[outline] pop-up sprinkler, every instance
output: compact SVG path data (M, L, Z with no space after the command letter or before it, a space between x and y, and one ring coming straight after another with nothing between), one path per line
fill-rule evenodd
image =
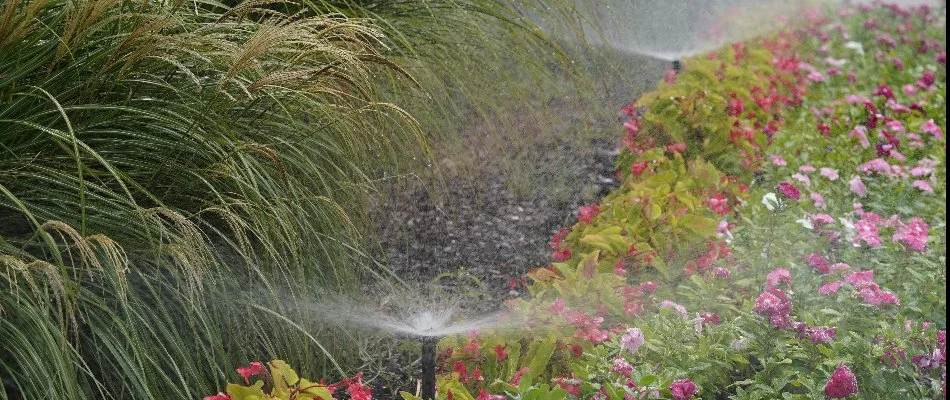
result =
M424 400L434 400L436 391L436 375L435 371L437 351L437 347L438 337L422 337L422 357L421 361L422 371L421 381L422 379L421 398Z
M672 63L672 70L678 74L682 72L682 64L680 60L673 60Z

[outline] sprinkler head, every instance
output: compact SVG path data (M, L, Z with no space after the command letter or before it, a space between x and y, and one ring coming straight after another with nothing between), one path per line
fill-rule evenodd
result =
M672 63L672 70L678 74L678 73L682 72L682 64L680 60L673 60Z
M422 340L422 357L421 361L422 371L421 382L422 380L421 393L422 400L435 400L436 386L436 376L435 371L437 351L437 347L438 337L424 337Z

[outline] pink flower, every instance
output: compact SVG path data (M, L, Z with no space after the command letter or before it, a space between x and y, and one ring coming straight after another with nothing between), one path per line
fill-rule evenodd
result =
M857 236L854 241L856 244L863 241L866 244L874 248L880 247L882 243L880 238L878 235L878 229L876 225L866 220L862 220L855 223L855 227L857 234Z
M907 84L902 87L903 92L908 96L913 96L917 94L917 89L914 85L910 84Z
M818 227L822 226L829 225L834 223L834 218L827 214L820 213L818 214L814 214L809 217Z
M921 132L929 133L938 138L942 138L942 131L940 127L936 125L933 119L930 119L920 127Z
M834 282L824 283L818 290L819 295L828 295L836 293L841 289L842 283L841 281L832 281Z
M578 221L584 222L588 224L592 224L592 219L599 214L600 210L598 204L594 204L587 206L581 206L579 209L580 214L578 217Z
M815 72L810 72L806 77L809 81L814 82L823 82L827 81L823 74L817 71L813 71Z
M683 306L669 300L663 300L658 308L662 309L667 308L672 308L678 313L684 317L688 315L687 310Z
M867 148L870 146L870 142L867 136L868 129L863 125L858 125L853 129L849 135L849 138L853 138L857 137L862 148Z
M770 158L770 162L771 161L773 165L780 166L786 166L787 164L786 160L785 160L781 157L776 155L772 155Z
M851 192L855 193L860 197L865 197L867 189L863 182L859 176L854 176L849 183Z
M885 128L893 132L897 132L897 133L905 131L906 128L904 126L900 121L896 120L890 120L885 123Z
M844 398L858 393L858 388L856 378L850 369L845 365L843 364L838 366L825 386L824 391L825 395L831 398Z
M632 354L636 353L641 345L645 342L645 337L641 330L637 328L629 328L626 332L620 339L620 347L625 350Z
M820 175L821 175L832 181L838 180L839 176L838 171L835 169L824 167L820 169Z
M810 194L810 198L815 204L816 208L822 209L826 209L826 204L824 199L822 195L814 192Z
M670 391L672 394L674 400L688 400L692 398L697 392L697 388L694 383L687 379L680 379L673 382L670 387Z
M637 290L642 293L651 293L656 292L656 291L659 287L660 286L656 283L651 281L646 281L648 282L644 282L637 286Z
M741 115L744 111L744 100L737 98L737 94L733 92L730 95L731 98L727 107L727 115L732 116L737 116Z
M667 69L664 76L664 80L666 83L671 85L675 83L677 76L677 72L671 69Z
M858 166L858 171L869 175L873 172L880 172L890 174L892 171L891 165L887 163L884 159L880 158L876 158L866 162Z
M816 172L816 168L809 164L805 164L799 167L799 172L806 173Z
M790 183L783 181L778 184L776 189L788 199L796 200L796 201L800 199L800 193L799 189Z
M928 225L920 217L914 217L909 220L907 224L902 223L898 223L898 227L892 238L894 241L899 242L914 251L921 252L925 251L928 237Z
M219 393L215 395L207 396L203 397L203 400L231 400L231 396L230 395L225 393L219 392Z
M562 313L567 310L566 303L563 299L557 298L552 304L549 308L549 311L553 314L558 314Z
M267 372L263 363L255 361L250 363L247 367L239 367L235 370L244 378L245 384L249 384L250 377L254 376L258 376L266 374Z
M719 325L721 322L720 316L716 313L712 312L707 312L699 314L700 323L704 325L708 324L715 325Z
M810 183L810 179L808 176L801 173L796 173L792 175L792 178L800 182L806 187L810 187L811 181Z
M781 268L777 268L769 273L766 278L767 282L766 287L769 289L778 287L778 283L785 283L786 287L789 288L791 287L791 278L790 273L787 269Z
M931 185L927 181L923 180L916 180L912 183L912 187L928 193L932 193L935 191L934 190Z

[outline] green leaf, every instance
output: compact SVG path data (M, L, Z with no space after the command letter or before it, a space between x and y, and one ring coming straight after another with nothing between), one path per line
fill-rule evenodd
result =
M264 382L261 380L257 380L252 386L243 386L236 384L228 384L225 391L231 396L232 400L263 400L267 398L267 396L263 390Z

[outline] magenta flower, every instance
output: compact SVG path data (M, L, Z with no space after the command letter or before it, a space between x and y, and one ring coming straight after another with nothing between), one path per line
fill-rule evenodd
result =
M848 283L853 285L857 287L869 283L873 282L873 270L868 270L866 271L860 271L852 273L846 276L844 280Z
M881 247L882 242L878 234L878 229L876 225L866 220L862 220L855 223L855 227L857 234L857 236L854 241L856 243L863 242L873 248Z
M616 373L620 374L628 378L632 377L632 374L634 367L621 357L619 356L613 359L612 371Z
M640 329L636 328L630 328L620 339L620 347L625 350L626 350L632 354L636 353L641 345L645 342L645 338L643 333Z
M215 395L212 395L203 397L203 400L231 400L231 396L226 393L220 392Z
M938 138L942 138L942 131L940 127L935 123L932 118L922 125L920 129L922 132L929 133Z
M851 192L855 193L860 197L865 197L867 189L863 182L859 176L854 176L849 182Z
M934 84L936 80L936 76L934 72L929 69L924 71L922 76L920 77L916 83L920 88L924 89L928 89Z
M836 327L814 327L812 328L808 328L807 332L808 336L813 343L828 343L835 338L836 334Z
M928 224L918 217L913 217L905 224L899 221L898 227L892 238L895 242L900 242L913 251L922 252L926 250L928 234Z
M670 391L672 394L674 400L687 400L692 398L697 392L697 388L695 384L688 379L680 379L673 382L670 387Z
M773 165L780 166L786 166L787 164L786 160L785 160L781 157L776 155L772 155L770 158L770 162L771 161Z
M800 199L800 193L799 189L790 183L783 181L778 184L776 189L788 199L796 200L796 201Z
M841 289L842 283L841 281L832 281L834 282L824 283L818 290L819 295L828 295L836 293Z
M766 287L770 289L778 287L779 283L784 283L788 289L791 287L791 278L790 273L787 269L783 268L777 268L771 272L767 276L767 282Z
M838 366L825 386L824 391L825 395L831 398L845 398L858 393L858 387L855 375L852 372L846 365L843 364Z
M829 225L834 223L834 218L827 214L819 213L817 214L811 214L810 218L815 225L819 227Z
M828 262L825 258L820 255L816 253L812 253L805 256L804 259L809 265L812 268L822 273L822 274L826 274L830 272L830 266Z

